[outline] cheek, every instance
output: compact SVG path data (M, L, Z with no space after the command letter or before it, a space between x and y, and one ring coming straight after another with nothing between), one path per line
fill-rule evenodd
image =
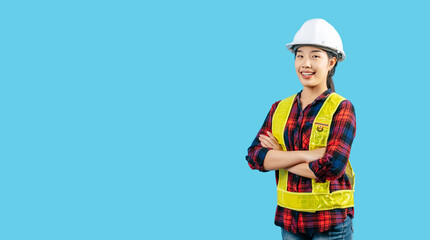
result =
M326 64L321 64L319 68L321 73L323 74L327 74L329 70L329 65L328 63Z
M299 65L296 60L295 64L295 68L297 72L298 71L300 66Z

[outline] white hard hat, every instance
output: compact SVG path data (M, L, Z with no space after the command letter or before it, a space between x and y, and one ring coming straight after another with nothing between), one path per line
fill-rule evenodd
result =
M339 62L344 60L346 56L343 50L343 45L340 36L333 26L326 21L322 19L313 19L306 21L295 35L292 43L286 44L287 47L293 54L295 50L295 46L300 45L313 45L333 52L338 54L338 60Z

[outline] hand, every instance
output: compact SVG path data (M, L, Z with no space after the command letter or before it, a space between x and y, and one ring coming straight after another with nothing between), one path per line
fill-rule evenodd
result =
M326 151L326 148L318 148L320 149L311 150L306 152L306 162L312 162L319 159L323 157Z
M280 145L279 145L277 140L276 139L270 131L268 131L266 132L268 136L261 134L259 137L260 142L263 147L275 150L279 150L282 151L282 149Z

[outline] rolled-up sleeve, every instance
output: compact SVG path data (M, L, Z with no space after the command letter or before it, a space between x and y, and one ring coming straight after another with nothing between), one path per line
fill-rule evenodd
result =
M268 131L272 132L271 127L272 129L272 117L275 110L280 101L279 101L275 103L274 103L271 108L268 114L267 115L265 120L257 135L248 149L248 154L246 157L246 159L251 169L266 172L263 167L264 160L266 155L269 150L268 148L264 148L259 140L259 135L263 134L267 135L267 131Z
M334 180L342 176L345 172L349 157L352 143L355 137L356 125L355 111L351 102L345 99L339 106L333 117L325 155L319 160L309 163L309 167L314 173L317 178L317 180L323 182L327 180Z

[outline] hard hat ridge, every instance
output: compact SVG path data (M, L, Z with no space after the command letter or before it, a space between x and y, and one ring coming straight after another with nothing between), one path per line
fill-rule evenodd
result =
M346 56L343 50L343 45L340 36L333 26L323 19L313 19L306 21L295 35L292 43L286 44L286 46L293 54L297 48L301 46L314 46L319 47L325 50L331 51L335 53L339 56L338 60L339 62L344 60Z

